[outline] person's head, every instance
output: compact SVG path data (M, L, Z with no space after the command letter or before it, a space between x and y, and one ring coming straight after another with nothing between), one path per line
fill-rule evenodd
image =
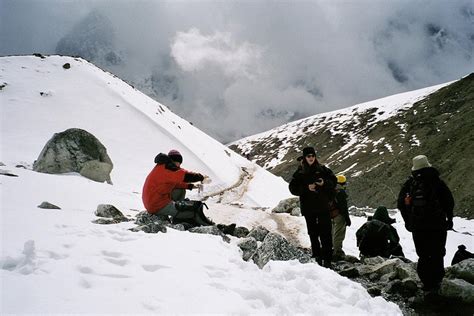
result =
M347 181L345 176L341 174L336 176L337 180L337 184L343 186L347 185L346 184L346 180Z
M415 157L414 157L412 161L413 161L412 171L416 171L420 170L424 168L427 168L432 166L425 155L419 155Z
M316 162L317 161L316 157L316 153L314 148L312 147L307 147L303 148L303 155L299 157L298 158L299 161L303 161L303 163L305 163L310 166Z
M395 219L390 218L388 212L387 208L384 206L379 206L376 210L372 218L383 222L387 224L391 224L395 223Z
M181 164L183 160L183 158L179 151L173 149L169 151L168 156L173 163L177 166L179 167Z

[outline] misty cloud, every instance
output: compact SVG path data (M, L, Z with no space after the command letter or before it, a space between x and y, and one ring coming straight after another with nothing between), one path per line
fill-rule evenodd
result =
M123 1L90 0L74 1L42 0L0 0L0 54L56 53L66 46L70 54L80 54L133 84L206 132L224 142L265 130L292 120L392 94L454 80L474 71L474 3L470 0L436 1L303 1L299 2L263 1Z

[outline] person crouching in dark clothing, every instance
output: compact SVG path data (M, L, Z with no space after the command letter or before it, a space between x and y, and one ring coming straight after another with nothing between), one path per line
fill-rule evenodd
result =
M427 157L422 154L413 158L412 174L403 185L398 196L397 206L401 213L408 231L412 232L413 239L418 257L417 272L424 286L423 290L430 291L439 289L440 285L445 273L444 268L444 257L446 253L445 247L447 238L447 230L453 229L453 216L454 200L451 192L445 183L439 177L439 173L428 161Z
M289 185L289 189L292 194L299 196L301 212L305 219L312 250L312 255L321 266L330 267L332 258L332 239L331 230L332 226L329 209L329 203L333 200L335 192L335 188L337 180L333 172L325 166L319 163L316 157L316 153L313 147L305 147L303 150L303 156L299 157L300 165L294 173Z
M367 222L362 225L356 232L357 246L359 247L360 255L366 257L372 257L379 256L387 258L391 256L396 256L405 257L400 244L399 243L400 239L396 230L392 225L395 221L395 219L390 218L388 214L387 208L383 206L379 206L374 213L373 217L369 217Z

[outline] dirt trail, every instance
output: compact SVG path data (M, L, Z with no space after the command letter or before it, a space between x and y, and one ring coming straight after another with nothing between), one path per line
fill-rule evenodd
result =
M253 177L253 170L249 170L249 169L245 167L241 167L241 172L239 178L236 183L228 187L221 190L215 192L209 193L203 196L202 201L206 201L209 198L218 196L217 203L224 203L229 204L238 200L247 192L249 183Z

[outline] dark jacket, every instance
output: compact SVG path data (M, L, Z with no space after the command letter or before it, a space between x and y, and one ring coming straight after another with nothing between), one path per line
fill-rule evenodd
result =
M303 162L294 173L289 185L290 192L300 198L300 207L303 215L310 213L314 213L329 212L329 202L334 199L335 191L335 187L337 180L333 172L327 167L316 162L310 166ZM320 178L324 180L324 183L322 187L316 186L316 191L310 191L307 185L315 183Z
M439 173L434 167L428 167L412 172L412 174L403 185L400 191L397 202L397 207L400 211L405 223L407 230L412 231L445 230L448 228L447 221L452 221L453 216L454 200L451 192L445 183L439 177ZM413 202L413 194L414 186L424 186L426 191L427 201L423 205Z
M385 207L386 217L383 211L377 212L381 208L378 208L373 217L368 219L368 221L356 231L357 245L362 255L370 257L376 256L380 256L388 258L392 254L398 249L400 248L399 243L400 239L396 230L390 223L393 223L392 219L388 217L388 214Z

